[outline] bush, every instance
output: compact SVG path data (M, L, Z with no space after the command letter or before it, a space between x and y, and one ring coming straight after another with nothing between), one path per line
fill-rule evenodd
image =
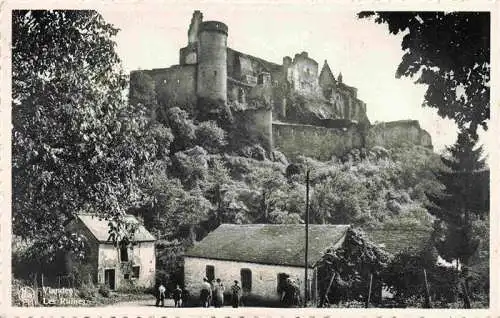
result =
M208 121L202 122L196 127L195 136L196 134L196 144L202 147L212 153L215 153L222 150L227 143L226 138L226 133L223 129L219 127L215 121Z
M103 297L107 297L106 298L110 296L110 291L109 287L105 284L101 284L99 287L98 291L100 295L101 294Z
M392 212L398 214L402 212L402 208L401 204L400 204L395 200L389 200L386 204L387 208Z
M78 290L78 294L80 298L87 300L94 300L97 294L97 292L95 286L92 284L82 284L82 285Z

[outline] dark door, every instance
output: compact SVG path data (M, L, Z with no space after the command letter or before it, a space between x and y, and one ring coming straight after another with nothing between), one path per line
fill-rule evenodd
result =
M286 285L286 281L290 276L289 274L283 273L279 273L277 277L277 292L280 294L282 294L284 290Z
M105 272L105 283L111 290L115 290L115 269L106 269Z
M215 279L215 270L214 266L210 265L206 265L206 277L210 283L211 282Z

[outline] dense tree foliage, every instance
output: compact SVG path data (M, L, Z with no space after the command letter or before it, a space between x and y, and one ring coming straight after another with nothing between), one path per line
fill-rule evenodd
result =
M405 53L396 73L397 77L403 76L410 77L418 76L417 83L429 85L422 105L437 108L440 116L453 119L461 129L467 129L476 136L478 125L486 131L490 110L490 12L362 12L357 15L362 18L375 16L375 23L387 23L390 33L397 34L401 32L405 34L402 43L402 49Z
M429 211L437 217L435 236L440 253L448 260L458 260L463 263L468 264L472 256L476 251L479 245L481 237L476 234L475 225L487 216L489 211L489 174L486 170L485 161L482 157L482 147L476 148L476 142L466 133L461 133L454 145L448 148L448 155L441 158L447 169L437 172L438 178L446 188L442 191L436 193L429 190L428 195L430 199Z
M363 301L367 295L369 280L372 274L372 280L378 285L383 270L387 267L390 260L390 255L368 240L365 236L362 231L350 228L347 232L344 242L340 248L327 250L326 252L318 262L318 285L321 296L320 304L321 308L325 302L336 303L340 301L353 300L359 300Z
M118 30L104 21L101 15L94 11L22 11L13 11L12 20L12 143L13 233L23 238L34 239L46 250L64 246L73 236L64 236L64 224L75 213L86 211L117 219L130 207L141 201L140 181L147 163L158 155L158 143L150 143L149 124L141 107L131 107L124 99L124 91L127 81L121 70L113 39ZM156 130L155 139L162 135L168 139L168 132Z
M456 301L459 293L459 272L454 268L440 266L436 263L438 255L432 243L427 241L423 249L414 248L409 250L402 251L394 256L384 270L382 276L389 289L394 295L397 302L405 304L409 306L417 306L421 307L425 302L426 288L429 288L429 294L434 304L426 304L434 307L436 302L448 303Z

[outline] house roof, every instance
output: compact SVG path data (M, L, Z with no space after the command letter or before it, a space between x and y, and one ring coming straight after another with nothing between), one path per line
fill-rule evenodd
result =
M80 214L76 216L87 228L98 241L102 243L112 243L108 240L109 236L109 221L94 215L90 214ZM134 240L138 242L147 242L156 240L154 236L146 230L146 228L132 215L126 215L125 218L127 221L135 223L139 225L134 235Z
M432 230L428 229L408 227L409 228L376 228L370 229L368 228L361 230L365 233L368 240L380 248L393 255L407 249L418 249L428 242L430 238Z
M210 233L201 241L197 243L185 253L185 256L256 263L277 265L296 266L304 267L305 235L305 226L301 224L257 224L245 225L223 224ZM341 244L350 225L309 225L309 250L308 265L312 267L321 257L323 253L327 248Z

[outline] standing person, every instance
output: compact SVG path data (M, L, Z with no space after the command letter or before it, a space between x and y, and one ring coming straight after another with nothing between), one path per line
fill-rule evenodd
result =
M217 308L219 308L224 305L224 293L225 289L223 284L219 278L217 278L214 290L214 306Z
M208 308L210 304L211 298L212 287L207 278L205 277L203 280L202 287L200 293L200 298L202 305L202 307Z
M238 308L240 303L241 293L241 288L238 284L238 282L236 279L234 282L234 285L231 286L232 300L231 298L233 308Z
M215 278L211 281L210 282L211 290L210 301L210 305L216 306L215 305L215 292L216 282Z
M163 283L160 283L159 288L158 286L156 306L160 306L159 305L161 302L161 307L165 306L164 305L165 295L166 289Z
M180 302L182 294L182 290L180 289L179 285L176 285L176 287L172 293L172 297L174 301L174 307L181 307Z
M188 305L189 295L190 297L188 290L185 288L183 288L182 290L181 301L182 299L181 305L182 307L186 307Z

